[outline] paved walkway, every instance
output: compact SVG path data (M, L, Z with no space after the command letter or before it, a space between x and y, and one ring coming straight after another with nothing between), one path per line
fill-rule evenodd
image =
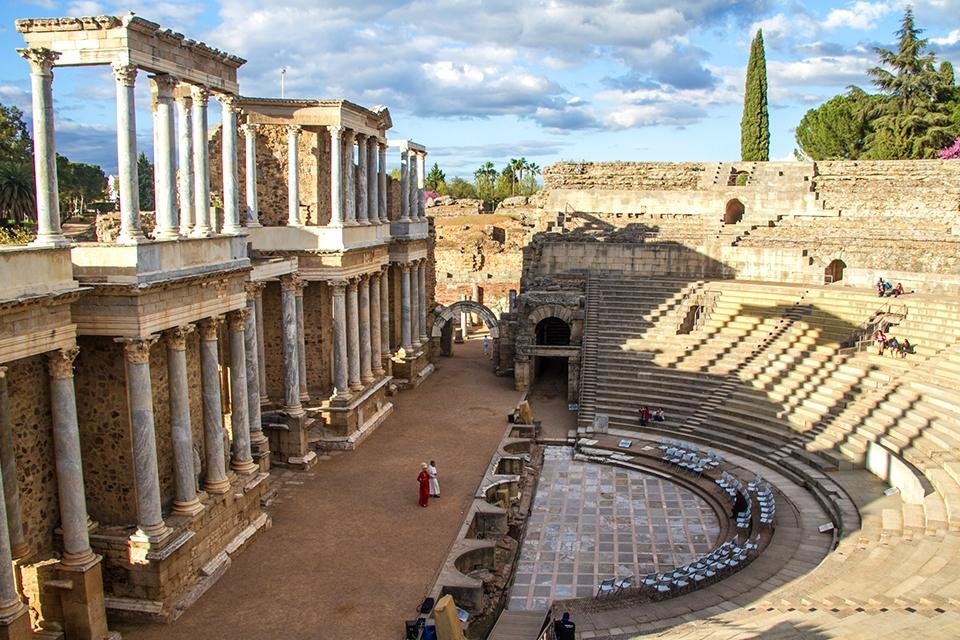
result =
M308 639L341 640L402 638L404 619L410 619L432 584L462 522L463 515L506 428L506 415L519 399L511 378L495 378L477 340L457 346L454 358L439 358L438 369L420 388L394 396L395 413L355 451L325 459L309 472L279 471L280 496L269 509L274 525L239 556L222 579L177 621L168 626L117 627L128 640L178 639L203 640ZM419 463L432 458L438 465L442 497L423 510L416 504Z

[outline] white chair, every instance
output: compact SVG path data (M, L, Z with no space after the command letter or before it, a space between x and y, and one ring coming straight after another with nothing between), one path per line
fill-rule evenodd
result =
M613 578L609 579L605 579L599 584L597 593L595 597L598 598L602 595L609 595L614 592L616 579Z
M634 586L635 576L631 575L623 578L616 579L615 584L616 594L626 589L630 589Z

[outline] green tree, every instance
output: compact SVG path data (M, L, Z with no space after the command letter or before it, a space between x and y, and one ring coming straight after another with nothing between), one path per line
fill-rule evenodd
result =
M539 184L537 181L537 176L541 175L541 168L535 163L530 162L526 163L525 172L520 187L521 194L527 196L531 195L539 190Z
M767 99L767 81L764 46L762 32L759 28L752 44L747 67L743 113L741 123L741 158L745 161L769 161L769 119Z
M939 150L949 145L955 132L947 104L941 101L945 88L945 81L952 80L952 67L943 68L941 75L935 67L935 55L926 52L928 40L920 37L922 30L915 26L912 8L907 6L898 32L898 47L896 51L876 47L875 51L881 64L867 71L886 99L873 122L874 131L867 157L874 159L900 159L934 157Z
M439 167L436 162L425 177L425 186L427 190L439 192L442 184L444 184L446 180L444 172Z
M796 138L802 156L814 160L847 159L858 159L865 153L870 127L870 118L878 103L878 98L867 94L858 88L851 88L848 92L834 97L818 107L807 111L796 130Z
M107 183L107 179L102 169L96 165L74 162L58 154L57 159L57 165L60 201L62 214L82 215L85 209L86 202L101 199L105 194Z
M31 219L36 220L36 208L33 167L25 162L0 162L0 223L8 218L16 224L21 224Z
M486 203L492 201L494 197L497 177L497 172L493 163L488 161L479 167L474 173L474 182L476 189L477 196Z
M476 199L478 195L476 187L471 183L464 179L457 176L447 183L445 183L447 195L457 199Z
M16 107L0 104L0 161L7 162L32 162L32 142L28 132L26 124L23 118L23 112Z
M147 157L144 152L140 152L137 160L139 204L141 211L150 211L154 210L154 180L153 165Z

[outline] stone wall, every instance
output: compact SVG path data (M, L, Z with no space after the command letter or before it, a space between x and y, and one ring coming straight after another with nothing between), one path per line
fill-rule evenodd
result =
M580 163L561 162L543 169L544 190L564 189L583 190L695 190L707 170L707 165L702 163L626 162Z
M304 291L304 323L307 381L308 388L312 396L318 392L325 397L332 393L331 365L332 347L332 293L328 284L324 282L311 281Z
M267 393L270 399L282 403L283 398L282 345L281 291L279 281L268 282L262 293L264 348L266 359L265 365L267 382Z

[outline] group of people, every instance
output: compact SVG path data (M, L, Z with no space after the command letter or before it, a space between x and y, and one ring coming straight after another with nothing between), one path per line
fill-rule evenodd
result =
M428 507L429 497L440 498L440 492L437 468L435 463L432 459L429 464L425 462L421 463L421 470L417 478L419 487L419 505L422 507Z
M665 422L665 414L662 408L657 409L651 413L649 407L643 404L638 411L639 415L639 421L641 426L646 426L651 420L657 422Z
M902 294L905 293L902 284L898 282L896 286L880 277L876 286L879 297L898 297Z
M895 337L888 337L882 330L878 329L873 335L873 339L880 355L884 355L885 350L890 350L891 355L896 355L904 359L908 353L912 353L914 347L907 338L899 340Z

